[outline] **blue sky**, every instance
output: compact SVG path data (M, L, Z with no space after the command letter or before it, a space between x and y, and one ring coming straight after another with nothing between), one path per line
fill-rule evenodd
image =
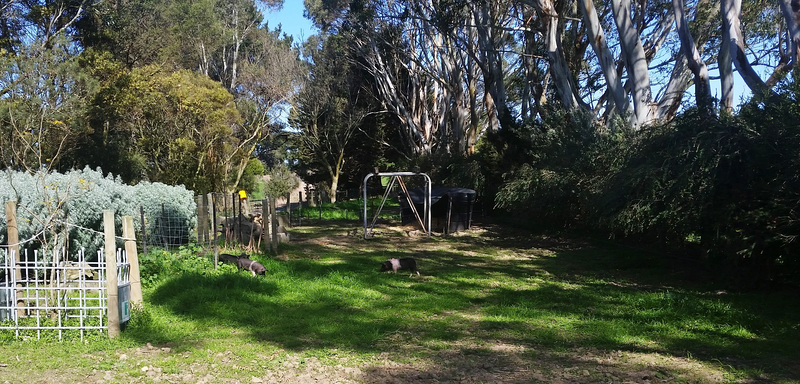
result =
M309 37L317 33L310 20L303 17L304 7L304 2L301 0L285 0L282 9L277 12L265 12L265 21L268 22L271 29L276 28L281 23L282 30L288 34L294 36L296 42L300 42L304 41Z

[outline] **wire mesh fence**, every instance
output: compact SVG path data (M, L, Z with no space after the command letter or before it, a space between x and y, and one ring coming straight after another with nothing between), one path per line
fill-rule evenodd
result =
M5 248L0 251L0 339L11 338L24 340L50 338L61 341L68 337L83 340L86 336L104 334L108 328L108 293L106 279L106 261L102 250L98 251L95 258L87 258L85 250L81 250L71 259L63 249L50 252L39 250L22 252L18 261L14 250ZM125 250L117 249L116 256L118 286L121 291L129 291L130 281L130 265ZM129 316L128 301L123 299L120 310Z

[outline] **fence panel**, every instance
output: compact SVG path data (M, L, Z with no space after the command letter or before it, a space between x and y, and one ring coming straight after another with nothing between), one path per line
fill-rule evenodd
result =
M24 252L20 262L16 264L13 251L3 248L0 252L0 335L26 340L54 337L61 341L68 336L73 337L77 333L81 341L91 333L104 333L108 330L107 311L107 291L103 250L98 251L94 261L89 261L82 249L71 262L64 251L44 252L40 250ZM118 249L116 253L119 286L128 292L125 300L120 295L120 321L129 320L130 265L124 250Z

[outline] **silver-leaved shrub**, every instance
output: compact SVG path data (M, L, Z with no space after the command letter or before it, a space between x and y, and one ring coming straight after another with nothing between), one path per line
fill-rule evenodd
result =
M141 182L135 185L127 185L111 175L104 176L101 170L93 170L87 167L81 170L74 170L64 174L39 172L35 173L4 171L0 180L0 202L16 201L19 236L22 248L69 248L68 254L73 254L83 247L90 256L104 246L103 231L103 210L114 210L117 244L122 247L122 216L133 216L137 241L141 241L143 224L148 244L157 245L186 244L197 222L193 192L182 186L171 186L160 183ZM0 212L0 244L7 244L7 221L5 207ZM144 212L144 224L141 220Z

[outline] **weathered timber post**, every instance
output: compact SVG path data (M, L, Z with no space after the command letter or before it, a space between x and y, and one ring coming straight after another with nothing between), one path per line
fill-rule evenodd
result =
M241 218L242 220L242 199L240 198L238 199L239 205L238 210L238 214L236 214L236 204L234 199L234 212L236 219L237 224L236 226L236 230L239 234L238 238L239 244L243 243L242 223ZM234 196L239 196L235 192Z
M123 235L125 243L125 248L130 266L130 275L131 295L130 300L133 306L137 308L143 308L143 298L142 294L140 273L133 220L133 216L123 216Z
M263 227L267 230L269 240L270 252L277 254L277 237L276 228L271 224L276 220L275 213L275 206L273 198L268 197L264 199L263 207L264 206L268 213Z
M264 200L261 200L261 237L264 238L264 248L269 248L265 250L272 252L272 237L271 232L272 226L269 224L272 219L272 214L269 210L269 197L264 197Z
M292 225L292 218L291 199L291 192L289 192L287 196L286 206L286 210L288 217L288 226L291 227Z
M206 207L207 201L204 199L205 195L199 195L195 197L197 220L197 239L198 243L202 244L206 244L208 240L208 222L207 209Z
M218 266L219 258L218 254L217 233L218 228L217 225L217 213L216 200L213 193L212 195L210 192L209 197L210 195L212 222L213 227L212 232L212 237L214 253L214 260L215 270Z
M103 210L104 232L104 255L106 263L106 274L108 332L108 338L117 338L120 334L120 327L119 304L116 256L115 250L116 246L114 219L114 211L110 210Z
M278 253L279 242L277 230L277 224L278 220L277 218L276 203L274 198L270 198L270 208L271 216L269 226L270 224L271 243L273 247L273 251L276 256Z
M298 225L302 227L302 221L303 201L303 192L299 190L298 195L298 200L299 204L298 209Z
M19 237L17 220L16 209L17 201L9 201L5 203L5 210L7 221L7 242L9 251L15 255L14 264L15 262L16 277L16 281L21 281L21 269L17 267L21 261L21 256L19 252Z
M7 241L9 252L14 255L13 258L13 267L15 271L15 279L17 287L22 287L21 281L22 277L20 265L21 261L21 256L19 250L19 237L16 210L17 201L9 201L5 203L5 209L7 221ZM14 304L17 308L17 316L20 317L25 315L25 302L18 299ZM16 297L22 297L22 290L17 290Z
M143 254L147 255L147 236L145 219L145 215L143 206L140 206L141 226L142 244L143 250Z

